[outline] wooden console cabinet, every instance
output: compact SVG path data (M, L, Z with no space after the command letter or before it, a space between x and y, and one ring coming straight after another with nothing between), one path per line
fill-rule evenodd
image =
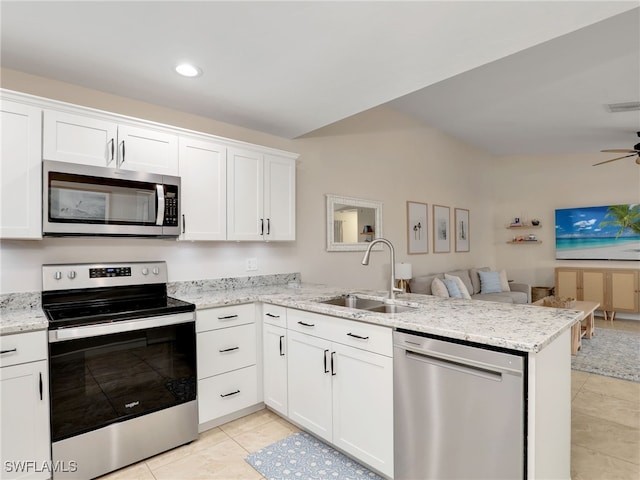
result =
M600 304L605 318L613 321L616 312L640 313L640 272L636 269L615 269L568 267L557 267L555 271L555 291L557 296L572 297L582 301L594 301Z

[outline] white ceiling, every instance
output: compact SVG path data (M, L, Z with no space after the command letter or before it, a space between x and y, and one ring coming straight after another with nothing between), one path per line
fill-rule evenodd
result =
M148 1L21 2L0 1L1 66L153 103L292 139L362 111L386 103L474 145L499 155L598 151L603 148L631 148L638 140L633 132L640 130L640 112L610 114L603 105L607 103L640 101L640 2L635 1L379 2L225 2ZM194 79L181 78L171 69L185 59L203 68L204 75Z

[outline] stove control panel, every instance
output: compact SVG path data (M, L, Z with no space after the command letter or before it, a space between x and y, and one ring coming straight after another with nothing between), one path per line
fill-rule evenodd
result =
M138 285L162 283L167 283L168 278L166 262L129 262L125 263L79 264L67 264L43 265L42 269L43 279L43 291L105 287L128 285Z
M131 267L104 267L102 268L89 268L89 274L90 278L116 277L131 277ZM143 272L146 269L142 268Z

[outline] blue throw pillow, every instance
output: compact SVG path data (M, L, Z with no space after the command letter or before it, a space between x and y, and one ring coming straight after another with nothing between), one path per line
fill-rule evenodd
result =
M480 294L497 293L501 293L502 289L499 272L491 271L488 272L480 271L478 273L480 277L481 289Z
M453 279L444 279L443 282L446 286L448 291L451 298L462 298L462 294L458 286L456 281Z

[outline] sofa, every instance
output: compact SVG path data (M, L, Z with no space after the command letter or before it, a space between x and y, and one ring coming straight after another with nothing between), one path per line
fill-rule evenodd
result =
M417 276L408 281L411 293L433 295L432 286L435 277L444 282L447 277L458 277L464 285L469 294L471 299L508 303L521 304L526 304L531 302L531 289L530 285L522 283L510 282L506 282L506 273L501 272L504 279L503 284L508 283L508 287L504 286L501 291L493 293L482 293L483 287L480 277L485 278L491 276L485 274L481 275L480 272L491 272L490 267L480 267L453 271L442 273ZM484 290L492 290L488 288Z

